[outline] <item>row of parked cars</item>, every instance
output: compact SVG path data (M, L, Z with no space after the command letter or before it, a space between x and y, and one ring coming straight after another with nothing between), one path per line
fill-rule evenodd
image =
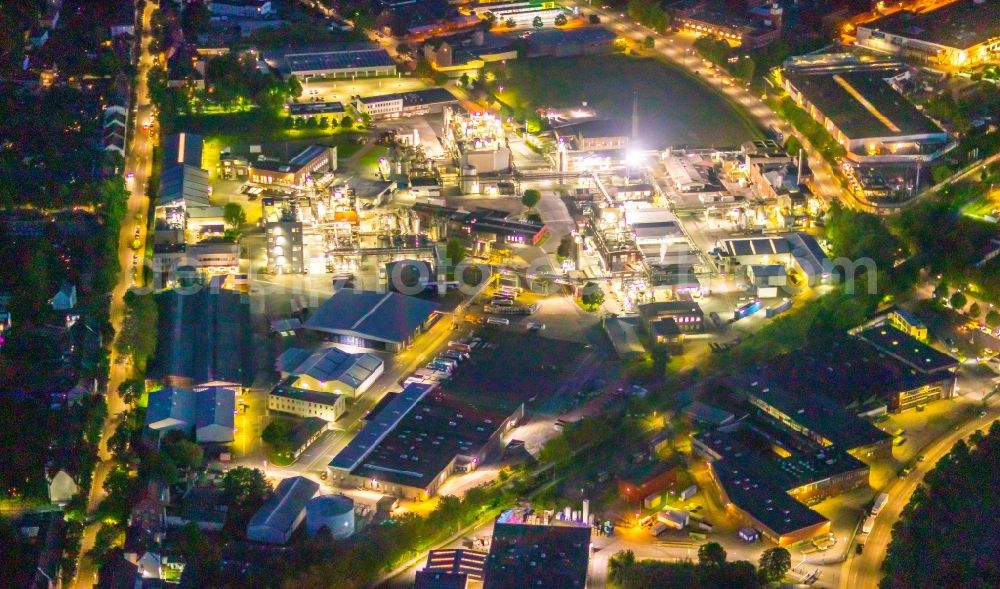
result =
M417 370L405 380L403 384L436 382L452 376L460 363L468 359L472 346L463 342L452 341L448 345L448 349L437 356L422 368ZM478 342L474 340L473 345Z

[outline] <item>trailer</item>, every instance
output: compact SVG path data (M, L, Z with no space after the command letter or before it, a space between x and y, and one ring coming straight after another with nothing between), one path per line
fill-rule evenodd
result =
M670 527L681 530L685 528L689 522L689 516L688 512L670 508L666 508L657 513L657 521L658 521Z
M876 517L873 515L869 515L864 521L862 527L862 534L868 534L872 531L875 521Z
M695 485L692 485L682 491L679 496L682 501L685 501L697 494L699 488Z
M883 492L877 496L871 509L870 514L874 517L878 515L888 502L889 498L888 494Z
M650 529L650 534L654 537L658 536L668 528L667 525L661 522L656 522Z

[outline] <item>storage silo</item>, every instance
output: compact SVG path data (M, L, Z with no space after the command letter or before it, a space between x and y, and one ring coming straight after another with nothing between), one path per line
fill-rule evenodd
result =
M308 535L315 536L324 526L328 529L334 539L345 539L353 535L355 528L354 500L344 495L325 495L311 499L306 506L306 527Z

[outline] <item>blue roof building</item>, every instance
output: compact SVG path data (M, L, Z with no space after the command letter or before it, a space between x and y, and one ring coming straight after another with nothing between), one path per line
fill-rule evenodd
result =
M384 293L344 288L338 291L312 313L304 325L306 329L325 333L333 341L365 348L380 349L397 352L407 347L417 335L428 328L436 318L439 304L392 292Z

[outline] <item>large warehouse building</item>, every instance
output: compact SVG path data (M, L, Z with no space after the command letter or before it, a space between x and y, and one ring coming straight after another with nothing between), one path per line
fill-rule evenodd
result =
M269 67L278 70L285 79L293 75L300 80L308 80L318 78L336 79L391 76L397 73L396 66L386 50L369 44L355 44L353 45L295 48L265 54L263 58Z
M857 44L867 48L924 60L931 63L953 66L967 66L1000 61L1000 3L993 1L958 0L945 5L934 3L931 9L922 9L918 11L902 10L869 23L858 26L856 33Z
M889 83L888 79L898 74L900 70L891 70L862 67L829 68L824 66L795 68L784 72L784 86L794 101L822 125L846 151L849 159L864 163L901 163L934 160L954 145L946 132L921 112Z
M304 325L305 329L323 333L332 341L365 348L399 352L409 346L417 335L429 328L438 316L437 311L439 306L435 303L393 292L383 293L344 288L338 291L312 313Z

